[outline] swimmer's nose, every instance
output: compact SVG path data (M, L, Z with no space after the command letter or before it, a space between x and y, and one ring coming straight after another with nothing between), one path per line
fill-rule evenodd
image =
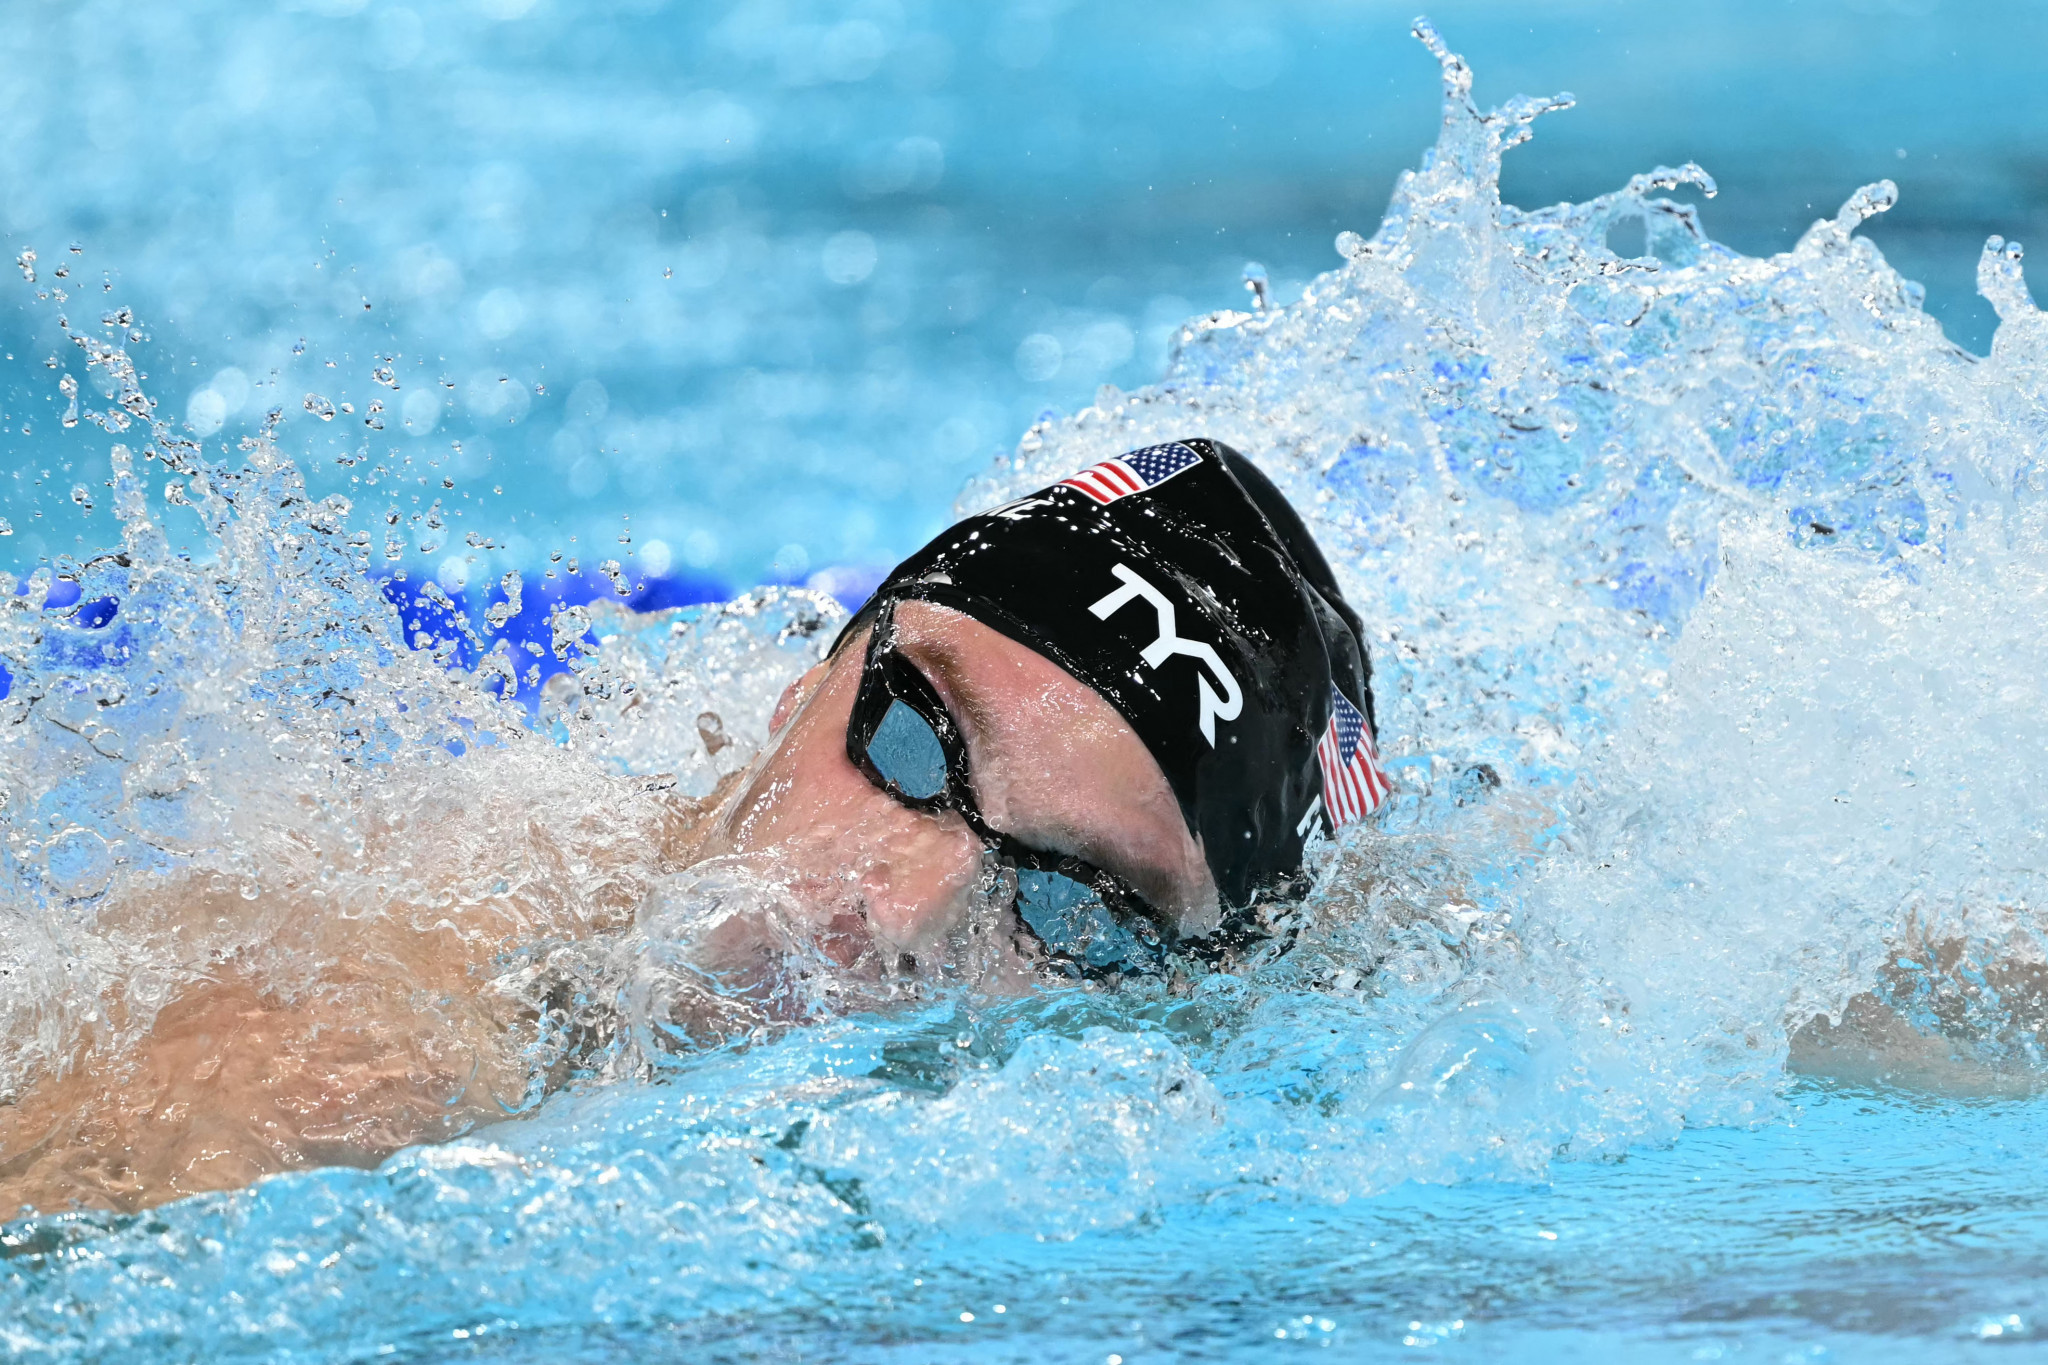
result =
M893 948L916 952L944 934L965 913L982 871L983 844L957 815L928 816L898 807L829 839L804 839L802 848L792 851L806 880L837 895L853 893L874 937Z
M943 868L929 864L907 868L895 863L877 863L863 882L862 893L869 920L877 936L903 949L918 950L949 931L966 913L973 893L981 878L982 851L977 840L964 846Z

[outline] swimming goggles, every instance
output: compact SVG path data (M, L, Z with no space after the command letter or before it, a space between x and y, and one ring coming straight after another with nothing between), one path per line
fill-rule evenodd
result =
M847 732L848 757L873 784L904 805L923 812L955 811L1015 876L1017 916L1057 964L1072 974L1093 977L1158 970L1164 964L1164 946L1155 913L1125 881L1080 859L1034 849L988 826L973 796L965 741L959 726L924 673L895 648L894 601L883 604L875 616Z

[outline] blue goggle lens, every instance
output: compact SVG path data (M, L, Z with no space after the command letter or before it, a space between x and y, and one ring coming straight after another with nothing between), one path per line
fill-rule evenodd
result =
M944 748L931 723L901 699L893 700L867 747L867 758L884 778L912 800L930 800L944 791L947 781L947 762Z
M1093 887L1057 872L1018 868L1017 908L1020 916L1049 950L1093 968L1106 968L1121 964L1136 964L1153 956L1149 945L1111 913Z

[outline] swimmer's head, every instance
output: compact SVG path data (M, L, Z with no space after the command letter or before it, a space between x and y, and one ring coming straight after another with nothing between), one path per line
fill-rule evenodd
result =
M1308 837L1371 813L1389 790L1376 756L1374 711L1361 627L1301 519L1267 478L1235 450L1199 437L1134 451L952 527L894 570L842 636L842 642L907 600L947 606L1051 660L1108 702L1137 735L1166 778L1226 909L1239 908L1298 874Z
M1302 522L1268 480L1227 446L1196 439L1138 450L951 528L897 568L849 624L826 661L790 688L776 714L773 739L726 810L724 847L765 857L812 903L821 923L860 924L884 954L922 956L992 884L1013 897L1021 920L1057 959L1125 970L1167 942L1208 937L1265 893L1294 886L1308 838L1371 812L1388 791L1375 754L1369 671L1359 625ZM1048 914L1080 937L1063 946L1044 930Z

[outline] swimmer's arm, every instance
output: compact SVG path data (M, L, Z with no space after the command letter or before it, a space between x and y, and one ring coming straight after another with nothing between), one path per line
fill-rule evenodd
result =
M18 1102L0 1109L0 1221L29 1203L47 1211L74 1205L129 1211L188 1194L239 1187L273 1172L324 1164L369 1166L408 1144L445 1140L497 1116L518 1099L524 1076L493 1044L501 1025L472 1011L422 1008L374 985L338 989L287 1002L232 979L195 987L162 1012L143 1041L116 1057L85 1056L74 1070L34 1086Z
M216 964L212 978L190 982L141 1037L109 1054L82 1048L68 1069L31 1079L14 1103L0 1103L0 1221L27 1203L49 1211L73 1205L131 1211L190 1193L232 1188L277 1171L328 1164L370 1166L408 1144L445 1140L525 1106L533 1076L523 1051L535 1014L527 1003L482 987L498 973L501 953L539 938L576 939L627 927L652 881L695 856L709 802L697 802L636 782L622 794L616 825L587 821L555 829L540 812L447 811L442 827L406 829L404 848L365 846L360 879L410 887L411 895L365 902L306 895L311 876L279 874L276 892L248 904L199 880L151 886L108 914L126 932L182 933L179 926L210 925L231 912L264 917L282 926L260 954L272 967L238 959ZM303 979L281 983L278 964Z

